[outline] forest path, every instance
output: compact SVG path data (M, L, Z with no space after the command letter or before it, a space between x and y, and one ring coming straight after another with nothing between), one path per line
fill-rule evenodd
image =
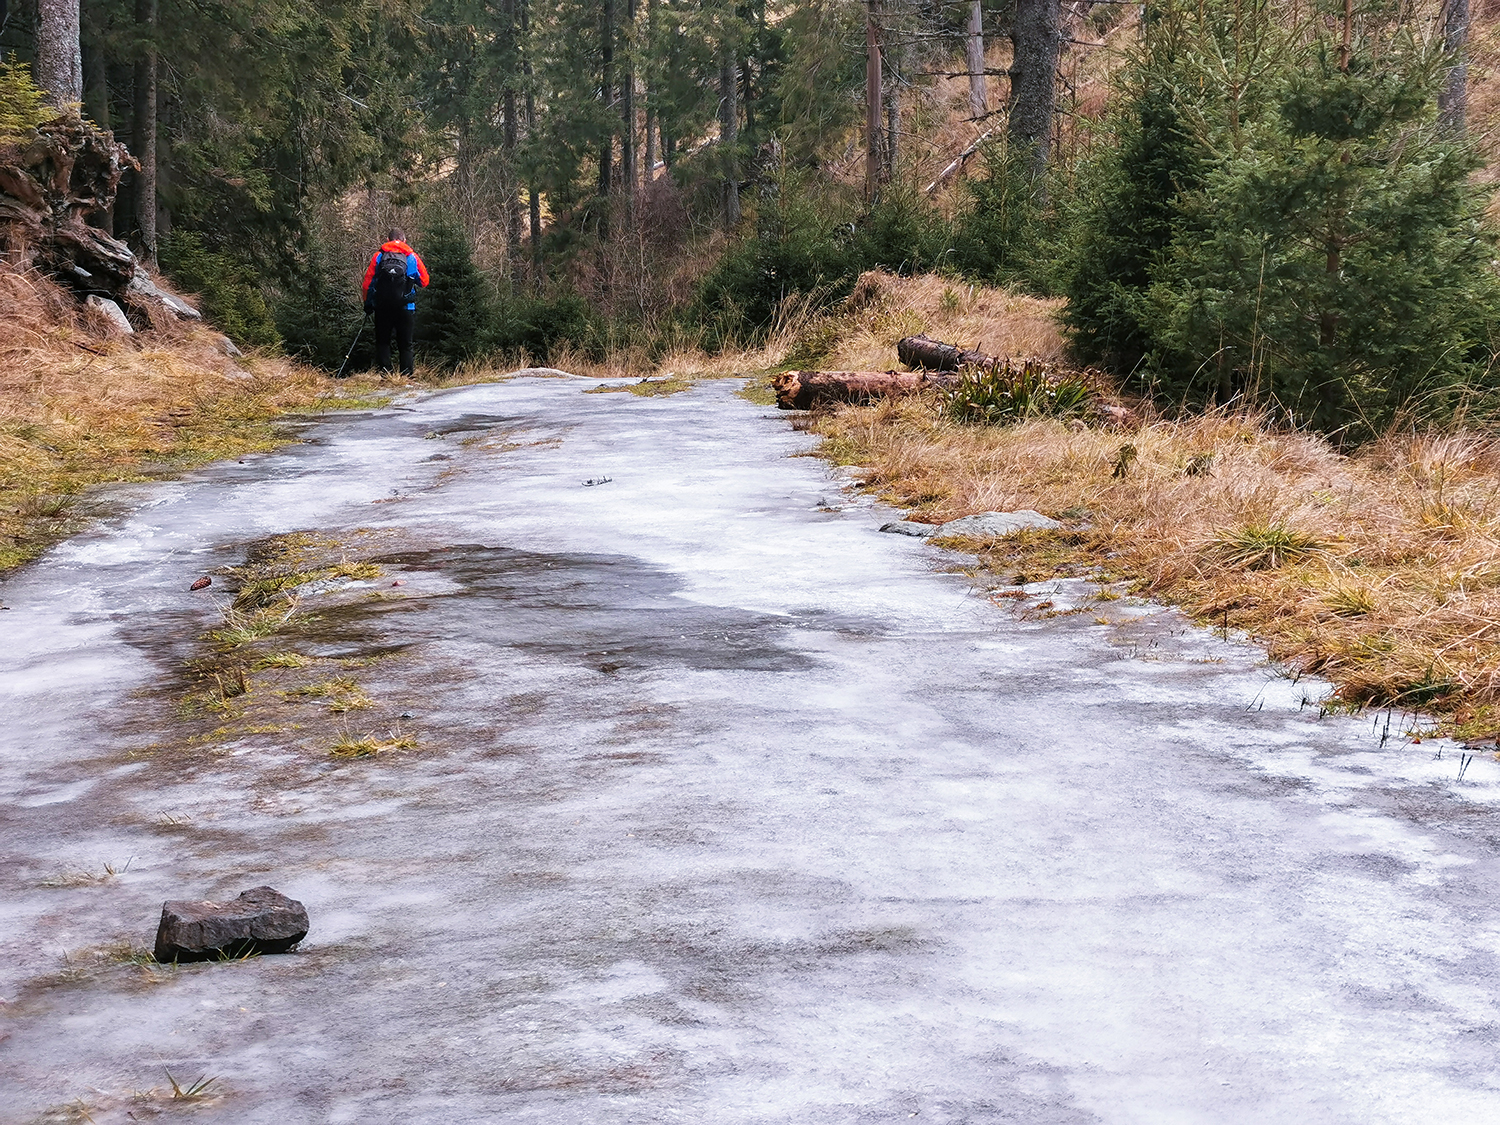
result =
M1052 617L992 605L925 543L875 531L888 514L844 492L804 436L718 382L666 398L582 394L586 380L527 379L448 392L312 426L307 445L123 493L120 514L0 585L7 668L0 675L0 1119L19 1122L76 1103L96 1122L145 1120L174 1078L218 1077L195 1119L230 1122L844 1123L857 1121L1317 1125L1500 1120L1499 766L1458 761L1299 706L1305 687L1272 677L1257 654L1127 598ZM303 625L298 644L357 668L375 705L344 718L353 733L405 724L420 746L347 762L275 729L174 746L172 703L215 607L186 586L271 534L309 528L379 555L386 576ZM164 898L225 898L265 882L307 903L313 932L297 954L170 969L119 962L109 942L149 943ZM1090 604L1088 582L1035 587L1060 609Z

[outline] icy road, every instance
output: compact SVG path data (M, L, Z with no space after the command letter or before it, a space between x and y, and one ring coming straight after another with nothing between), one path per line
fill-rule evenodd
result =
M991 600L926 543L876 531L892 515L856 498L775 411L747 403L725 382L666 398L581 393L590 380L530 378L435 395L311 426L307 443L172 483L126 488L113 517L0 585L0 1121L126 1121L189 1107L193 1121L280 1125L320 1122L757 1125L900 1121L1042 1125L1407 1125L1500 1122L1500 767L1427 741L1415 746L1370 718L1317 718L1318 686L1278 679L1257 653L1126 599L1055 617L1034 608L1083 606L1098 589L1082 582L1031 588L1031 601ZM309 530L342 541L389 539L367 599L321 613L311 593L302 647L358 667L374 706L347 716L352 730L403 722L417 747L345 761L275 728L174 744L174 702L217 610L187 586L275 533ZM228 898L263 883L305 902L313 932L295 954L172 968L138 964L165 898ZM170 1095L211 1076L191 1107Z

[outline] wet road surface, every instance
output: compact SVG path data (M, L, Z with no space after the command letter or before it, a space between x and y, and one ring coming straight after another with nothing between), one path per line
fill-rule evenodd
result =
M1276 678L1252 648L1225 642L1151 606L1088 600L1098 589L1080 581L1032 588L1060 617L993 604L924 543L876 531L891 514L854 498L783 419L713 383L670 398L580 394L590 381L534 379L448 392L312 427L307 444L168 483L121 490L119 514L0 586L0 854L0 1121L143 1120L172 1109L168 1078L217 1077L193 1118L227 1122L843 1123L1429 1123L1500 1121L1500 912L1496 891L1500 769L1388 738L1366 718L1324 718L1300 704L1319 688ZM418 747L345 762L279 729L174 743L172 702L217 610L186 586L273 534L307 530L369 547L385 578L329 600L293 640L313 657L360 666L374 704L350 728L405 722ZM173 968L134 964L165 898L226 898L265 882L307 903L313 932L296 954Z

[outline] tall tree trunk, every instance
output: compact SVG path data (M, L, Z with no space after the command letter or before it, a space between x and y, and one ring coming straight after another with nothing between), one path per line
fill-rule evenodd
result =
M1451 133L1460 134L1465 131L1468 104L1467 91L1468 72L1466 44L1470 21L1469 0L1446 0L1444 7L1445 27L1445 48L1451 61L1445 85L1439 95L1439 116L1442 126Z
M48 95L50 103L63 111L82 102L83 82L80 40L80 0L37 0L36 49L36 82Z
M1059 0L1018 0L1011 36L1013 48L1008 136L1014 151L1030 150L1033 176L1041 176L1048 160L1056 102L1056 79L1061 47Z
M982 0L971 0L967 29L967 63L969 79L969 104L971 118L980 119L987 113L986 82L985 71L986 67L983 34L983 21Z
M108 89L108 70L109 56L97 20L88 20L82 24L82 56L84 83L84 110L88 117L102 129L111 129L111 114Z
M524 78L526 123L528 140L535 136L536 121L531 44L529 33L529 0L518 0L518 18L522 47L522 73ZM533 287L540 289L543 278L543 263L540 201L535 170L532 168L528 181L528 200L530 237L532 253Z
M614 53L615 23L615 0L603 0L601 24L601 95L606 103L606 120L608 112L608 103L613 99L615 80ZM607 129L600 142L598 191L600 195L607 196L613 185L613 159L614 137L613 129Z
M645 140L643 160L644 172L644 177L647 183L653 180L658 157L656 133L657 127L655 111L649 100L650 94L648 90L645 117Z
M884 177L888 180L894 180L898 159L898 146L900 119L898 77L893 70L888 76L885 86L886 140L884 155Z
M632 199L637 185L639 172L636 139L635 65L634 36L637 11L636 0L627 0L628 50L621 87L621 115L623 124L622 143L622 172L628 199Z
M878 22L878 0L867 0L866 119L866 196L874 200L881 177L881 161L882 139L881 111L882 105L881 46Z
M739 174L737 157L738 133L738 68L736 52L729 45L721 46L719 82L720 143L723 173L722 196L723 224L727 231L737 226L741 216L739 193Z
M135 69L134 139L136 156L141 166L135 193L136 221L144 260L154 264L157 256L158 230L157 212L158 180L157 134L158 130L158 82L156 37L158 18L158 0L136 0L136 27L141 41Z
M654 179L655 166L657 158L656 138L654 131L657 124L654 104L655 90L650 80L652 72L649 68L643 84L643 99L645 103L644 176L647 183ZM647 0L646 9L646 41L648 59L655 46L656 8L657 0Z

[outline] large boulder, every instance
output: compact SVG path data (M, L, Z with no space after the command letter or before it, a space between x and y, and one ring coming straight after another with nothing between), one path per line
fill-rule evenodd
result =
M228 959L254 954L284 953L304 939L310 927L305 906L266 885L245 892L226 904L203 901L169 901L164 904L155 944L155 957L158 962L187 962Z

